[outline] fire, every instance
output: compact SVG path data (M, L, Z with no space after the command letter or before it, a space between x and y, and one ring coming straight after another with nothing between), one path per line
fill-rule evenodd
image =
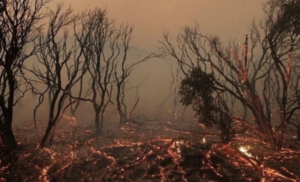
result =
M241 146L240 148L239 146L239 151L240 151L249 157L252 157L252 154L248 152L250 150L250 146Z
M48 178L47 174L50 167L48 166L47 166L41 170L41 175L40 173L39 179L44 181L45 182L49 182L50 180Z

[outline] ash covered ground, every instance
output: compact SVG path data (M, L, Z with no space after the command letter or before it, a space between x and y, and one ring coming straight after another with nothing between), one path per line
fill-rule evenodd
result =
M78 122L77 126L72 122L65 120L57 125L52 144L42 149L36 147L43 133L43 127L35 132L31 120L15 128L15 132L21 148L18 152L9 156L2 155L0 176L2 181L85 181L120 182L124 181L153 182L157 181L178 182L185 181L189 182L212 181L299 181L300 175L300 145L291 136L287 136L287 144L281 152L272 152L265 143L253 137L251 133L238 134L233 142L225 145L220 141L217 131L202 127L193 122L175 122L151 121L130 124L120 127L117 121L106 122L101 135L95 136L92 123L86 124Z

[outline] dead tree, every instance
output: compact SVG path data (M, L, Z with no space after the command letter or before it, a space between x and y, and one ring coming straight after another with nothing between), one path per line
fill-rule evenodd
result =
M299 72L300 68L300 64L299 66L298 64L291 68L291 83L289 89L289 93L290 97L288 97L287 104L287 117L286 119L288 123L288 128L292 131L297 134L297 140L300 141L300 123L299 119L300 115L300 76ZM299 60L299 56L294 58Z
M36 40L42 29L41 21L44 17L43 8L48 2L48 0L3 0L0 5L1 9L0 14L0 68L1 72L0 77L0 91L1 89L0 98L1 117L0 126L0 142L3 147L13 150L17 148L17 143L12 130L12 124L14 107L21 97L16 98L15 95L16 90L20 89L21 96L22 97L26 87L21 88L21 84L26 82L22 71L22 68L28 58L35 54L37 46L31 44ZM20 77L19 73L23 75Z
M126 25L125 27L121 26L120 33L121 37L120 38L122 52L123 56L121 61L116 64L116 68L114 72L114 76L116 88L116 104L115 104L119 114L120 119L120 123L121 125L125 124L136 106L138 104L139 98L137 98L135 102L132 110L128 112L127 108L127 104L125 103L125 99L126 95L125 92L126 84L131 73L134 68L138 65L149 60L150 59L157 57L161 56L160 55L153 53L150 54L144 58L134 63L128 65L127 62L128 62L127 55L129 49L131 37L133 29L133 27Z
M103 127L103 122L105 110L111 99L112 87L111 82L113 78L113 73L115 69L116 63L120 53L120 48L118 44L121 34L120 30L115 27L114 21L108 19L106 10L104 9L96 8L90 11L81 19L82 29L77 31L75 36L78 41L85 51L83 51L84 57L88 60L87 73L88 77L90 77L91 81L90 87L91 93L91 99L88 100L93 104L93 106L95 113L95 122L96 132L98 135ZM82 42L81 37L86 35L87 39L87 42Z
M36 78L39 82L44 84L46 90L41 93L51 92L53 95L48 98L50 103L48 123L45 133L39 145L39 147L43 148L52 130L61 114L65 101L70 94L69 92L70 88L74 86L76 82L81 75L78 76L78 73L85 61L81 59L82 55L82 51L73 59L71 59L74 49L68 42L70 27L75 24L79 17L73 16L73 11L70 7L63 11L63 4L59 4L55 11L49 9L48 17L49 19L48 30L46 34L39 37L39 41L36 43L40 46L40 50L37 54L37 58L39 63L39 68L34 67L29 71L36 76ZM70 67L73 67L71 77L64 82L64 77L63 73ZM64 37L59 38L61 32Z
M281 1L277 0L273 0L269 2L271 3L265 5L264 11L269 18L265 21L264 25L264 29L269 31L266 34L266 41L268 42L270 54L276 71L273 76L276 78L276 83L277 87L281 87L281 89L277 89L277 97L275 98L277 102L280 115L280 121L277 127L279 130L275 132L276 141L279 148L281 147L288 122L287 118L288 116L288 101L290 96L289 93L289 87L291 83L291 69L297 65L297 59L299 59L299 56L295 56L300 48L300 15L299 10L300 6L300 2L296 0Z
M296 51L299 47L299 32L288 23L280 24L284 21L298 19L298 15L295 11L293 15L289 14L292 18L286 19L285 13L291 12L284 8L289 4L283 5L280 1L274 0L264 6L267 16L266 20L261 23L259 28L254 24L245 38L245 42L238 45L238 49L225 49L221 44L218 38L206 36L200 32L198 26L185 28L182 34L177 37L178 48L173 45L168 34L165 34L160 49L162 52L172 56L177 62L180 67L182 72L187 75L189 70L199 67L207 73L213 73L215 77L214 81L216 85L215 91L224 101L224 94L232 96L237 99L239 105L245 105L250 114L245 121L242 118L243 113L239 113L222 110L219 111L239 123L246 126L263 139L267 141L273 150L281 150L283 138L287 123L286 119L287 113L286 109L288 96L288 89L290 82L290 70L293 63L290 55ZM275 118L276 113L280 113L279 122L276 123L272 122ZM280 131L274 131L271 129L279 123ZM192 55L196 58L192 59ZM252 121L249 117L253 117Z

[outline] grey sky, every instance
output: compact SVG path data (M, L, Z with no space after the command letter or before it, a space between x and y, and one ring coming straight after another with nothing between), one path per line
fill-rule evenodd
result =
M160 39L164 30L168 30L171 34L176 35L181 28L186 25L194 25L195 22L199 23L201 29L203 33L215 34L220 36L222 40L228 40L228 38L235 38L239 40L243 38L244 34L247 33L247 28L255 17L258 20L262 18L262 4L265 0L86 0L80 1L68 0L64 0L65 5L71 4L74 9L80 11L88 7L92 8L96 6L102 7L106 6L109 12L109 17L114 18L117 23L127 22L135 27L133 35L132 45L141 47L142 48L153 48L157 46L157 39ZM50 4L54 8L56 3L61 2L61 0L55 0Z

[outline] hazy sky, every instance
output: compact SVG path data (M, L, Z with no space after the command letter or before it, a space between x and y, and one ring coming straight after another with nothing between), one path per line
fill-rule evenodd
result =
M64 2L66 6L70 4L74 9L79 11L85 9L89 6L91 8L96 6L103 7L107 7L110 17L115 19L117 23L127 22L135 27L133 35L132 45L141 47L142 48L153 48L157 46L157 40L160 39L164 30L168 30L171 34L176 35L181 28L186 25L194 25L195 22L199 23L202 32L221 36L221 40L227 40L230 38L242 39L248 28L254 18L258 20L262 18L262 4L266 0L84 0L80 1L68 0L54 0L50 5L55 8L55 4L59 2Z

